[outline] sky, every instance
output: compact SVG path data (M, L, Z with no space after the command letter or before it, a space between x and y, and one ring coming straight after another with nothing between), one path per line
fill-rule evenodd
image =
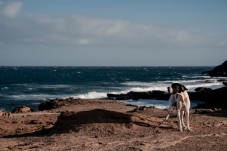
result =
M227 0L123 0L0 0L0 66L215 66L220 64L227 60Z

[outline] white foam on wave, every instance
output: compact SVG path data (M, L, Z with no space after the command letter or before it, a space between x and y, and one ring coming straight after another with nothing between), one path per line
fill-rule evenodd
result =
M216 83L200 83L192 85L189 85L185 86L189 89L187 90L193 92L195 91L195 88L200 87L204 87L208 88L215 89L223 87L223 84L218 82Z
M62 95L55 95L41 94L22 94L18 95L11 95L7 97L14 100L41 100L52 99L56 98L63 97Z
M127 82L122 83L123 85L132 86L145 86L160 85L166 85L170 84L169 85L173 83L192 83L205 82L204 80L200 79L195 79L191 80L167 80L163 81L151 82L141 82L137 81ZM211 80L209 81L211 82L217 82L217 79L213 79Z
M48 89L63 88L69 88L73 86L71 85L63 84L59 84L47 85L43 84L45 85L39 84L33 84L35 83L30 84L24 83L26 84L13 84L11 85L21 86L25 87L29 89Z
M158 90L163 91L167 91L167 86L169 85L165 85L159 86L155 85L154 87L145 87L147 88L141 87L134 87L127 89L123 91L121 91L121 93L125 93L126 91L126 93L132 91L140 92L149 91Z
M159 90L163 91L167 91L167 87L171 85L173 83L180 83L186 86L189 90L190 91L194 91L195 88L200 87L205 87L213 89L215 89L223 87L222 81L221 83L218 78L209 78L209 79L187 80L174 80L170 81L170 80L165 81L151 82L137 82L135 81L131 82L121 83L128 86L128 88L121 92L122 93L124 93L128 91L136 91L140 92L145 91ZM134 87L130 87L131 86L136 86Z
M57 88L68 88L72 86L70 85L65 85L61 84L63 85L38 85L37 88L44 88L48 89Z
M131 86L149 86L155 83L151 82L141 82L134 81L130 82L125 82L120 84Z
M93 91L94 92L89 92L85 94L81 94L79 95L73 96L74 98L87 99L91 99L106 98L107 97L107 93L103 92L99 92Z

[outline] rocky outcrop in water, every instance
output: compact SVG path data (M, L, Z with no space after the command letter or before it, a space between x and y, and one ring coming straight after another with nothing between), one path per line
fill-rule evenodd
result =
M142 99L149 99L164 100L168 100L170 96L170 94L164 91L154 90L153 91L137 92L131 91L126 94L107 94L107 97L111 99L120 100L126 100L131 99L135 100Z
M203 88L198 88L199 91L195 92L188 92L190 99L194 101L200 101L203 103L199 105L202 107L206 107L213 108L213 107L220 108L227 108L227 88L225 85L224 87L217 89L211 90L213 89ZM156 91L138 92L134 92L132 91L126 94L107 94L108 98L118 100L122 100L131 99L135 100L142 99L147 99L164 100L168 100L170 96L171 95L166 92L162 91Z
M225 62L220 65L216 66L213 70L205 72L203 73L207 73L207 75L214 77L227 77L227 59Z

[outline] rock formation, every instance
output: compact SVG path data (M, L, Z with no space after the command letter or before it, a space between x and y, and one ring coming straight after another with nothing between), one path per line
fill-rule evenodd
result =
M31 111L30 107L23 106L21 107L17 107L11 111L13 112L11 113L22 113L31 112L32 110Z
M207 75L214 77L227 77L227 59L225 62L220 65L216 66L213 70L205 72L203 73L207 73Z

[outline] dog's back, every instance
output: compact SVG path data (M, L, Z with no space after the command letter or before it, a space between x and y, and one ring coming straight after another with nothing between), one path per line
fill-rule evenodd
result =
M185 92L177 93L176 96L177 99L175 100L180 101L181 101L183 106L187 109L190 109L190 99L188 94L187 91L183 91Z
M187 91L185 91L180 94L182 94L184 103L186 104L188 109L190 108L190 99L188 94Z

